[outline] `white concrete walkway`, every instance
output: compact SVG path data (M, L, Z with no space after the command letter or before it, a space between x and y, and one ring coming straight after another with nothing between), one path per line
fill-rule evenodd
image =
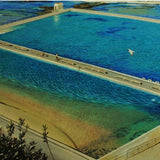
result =
M131 19L135 20L144 21L156 23L160 23L160 19L156 19L143 17L137 16L127 15L121 14L111 13L98 11L83 9L79 9L71 8L70 11L77 12L85 13L94 14L108 16L116 17L123 18Z
M160 85L159 83L146 80L136 77L122 73L104 68L74 60L62 57L58 57L58 61L56 60L56 56L52 54L49 53L36 50L21 46L13 44L3 41L0 40L0 48L7 50L30 57L50 63L60 66L61 66L74 70L85 73L104 79L123 85L140 90L150 93L160 96Z

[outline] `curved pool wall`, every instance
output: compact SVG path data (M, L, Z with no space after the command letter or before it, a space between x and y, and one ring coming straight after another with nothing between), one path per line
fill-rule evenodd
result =
M61 56L85 62L121 72L142 78L151 79L155 81L159 81L160 79L159 62L160 58L159 53L160 41L159 43L160 31L159 33L160 26L159 24L135 20L104 16L87 14L75 12L67 12L69 13L62 14L32 22L22 25L19 29L0 35L0 39L13 43L28 47L33 48L55 54L57 53ZM129 48L135 51L134 57L130 55L127 50ZM37 30L33 30L34 27Z

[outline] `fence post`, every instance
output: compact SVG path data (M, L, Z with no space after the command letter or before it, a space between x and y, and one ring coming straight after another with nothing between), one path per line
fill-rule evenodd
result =
M127 150L126 159L128 159L128 152Z

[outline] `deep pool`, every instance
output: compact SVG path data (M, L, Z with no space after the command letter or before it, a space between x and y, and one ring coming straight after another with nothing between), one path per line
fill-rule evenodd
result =
M160 30L160 25L155 23L145 22L134 20L121 18L102 16L98 15L86 14L74 12L69 12L67 13L50 17L36 21L22 25L17 29L13 31L0 35L0 39L17 44L44 51L66 57L93 64L118 71L139 77L144 77L156 81L160 81L160 62L160 54L159 56L160 44L159 39L160 35L159 28ZM129 48L135 51L134 56L130 55L127 50Z

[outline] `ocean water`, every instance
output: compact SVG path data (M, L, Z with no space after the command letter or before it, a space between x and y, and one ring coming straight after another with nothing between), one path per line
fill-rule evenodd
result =
M146 4L130 3L118 3L120 4L113 3L109 3L109 4L98 6L93 8L93 10L103 11L104 12L117 13L121 14L134 15L138 16L151 18L160 19L160 5L150 4Z
M61 56L74 59L96 65L132 75L139 77L144 77L147 79L151 79L155 81L160 81L160 69L159 71L160 63L159 64L160 58L159 52L160 46L159 38L160 36L159 28L160 30L160 26L159 24L128 19L112 17L72 12L67 13L47 18L22 25L17 29L13 31L0 35L0 39L17 44L44 51L54 54L58 53ZM128 47L129 48L135 51L134 56L131 56L128 52Z

